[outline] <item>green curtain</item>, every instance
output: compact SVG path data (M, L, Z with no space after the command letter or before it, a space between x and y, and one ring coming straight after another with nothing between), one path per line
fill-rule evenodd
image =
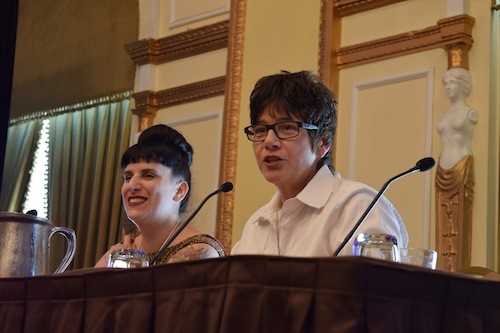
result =
M18 212L21 211L27 189L27 186L34 158L34 154L40 134L42 120L32 120L19 124L10 126L8 130L7 142L4 166L0 199L0 211Z
M74 230L77 237L75 257L70 268L92 267L99 257L121 236L120 232L123 216L120 194L122 179L119 163L123 151L128 147L131 123L130 98L121 101L102 104L82 111L67 113L51 118L50 132L49 173L48 179L49 187L48 214L51 221L58 226L65 226ZM58 265L65 251L65 243L61 237L51 243L51 262L53 270Z

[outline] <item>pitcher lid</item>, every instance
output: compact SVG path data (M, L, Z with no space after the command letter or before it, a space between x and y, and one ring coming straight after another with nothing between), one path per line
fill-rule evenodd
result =
M45 218L30 214L26 214L18 212L8 212L2 211L4 212L0 212L0 222L17 222L36 223L52 225L51 221Z

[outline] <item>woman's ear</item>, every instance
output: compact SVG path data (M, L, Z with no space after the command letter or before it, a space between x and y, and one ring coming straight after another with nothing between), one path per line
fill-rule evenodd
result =
M324 137L320 137L322 138L319 138L316 144L316 151L319 157L319 158L323 158L327 153L330 150L331 146Z
M183 180L182 180L177 184L176 191L176 192L173 198L176 201L181 202L187 194L189 190L189 186L187 182Z

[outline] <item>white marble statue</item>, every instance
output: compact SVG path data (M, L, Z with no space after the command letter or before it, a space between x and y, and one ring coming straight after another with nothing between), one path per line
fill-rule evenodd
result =
M478 120L477 111L471 107L466 102L466 97L470 94L472 87L472 79L469 71L463 68L450 68L443 76L443 84L447 95L451 102L450 106L443 114L437 126L437 130L441 138L442 151L439 161L439 165L445 169L450 169L466 156L472 156L471 142L474 130L474 127Z

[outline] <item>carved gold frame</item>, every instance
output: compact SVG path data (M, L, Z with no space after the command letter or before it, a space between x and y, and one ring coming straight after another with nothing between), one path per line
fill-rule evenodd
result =
M220 179L224 182L232 182L235 186L237 159L239 122L240 116L243 55L247 0L231 0L229 38L227 67L226 76L226 85L223 128L223 135L222 150L220 168ZM234 212L234 197L235 189L220 196L217 209L217 225L216 236L222 243L226 249L230 249L232 244L232 227Z

